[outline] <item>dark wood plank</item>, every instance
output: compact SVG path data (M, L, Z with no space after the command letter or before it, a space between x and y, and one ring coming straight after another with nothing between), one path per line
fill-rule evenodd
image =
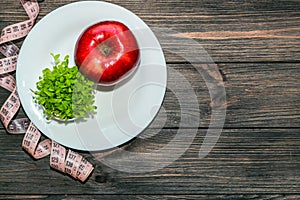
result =
M243 126L248 127L252 126L260 127L258 126L277 127L299 127L300 118L299 101L297 97L300 93L299 86L299 65L291 64L268 64L264 65L254 64L243 64L230 67L226 65L222 65L222 69L227 79L226 84L228 83L226 89L228 100L227 124L230 124L234 126Z
M299 69L298 65L282 63L277 64L259 63L250 64L252 63L239 64L229 63L218 65L223 77L226 94L226 116L225 127L229 128L236 127L299 127L300 117L300 102L298 97L300 92ZM208 89L205 82L205 78L195 69L203 67L200 65L169 65L171 74L175 70L186 77L195 93L198 99L201 119L200 127L207 127L211 116L211 101ZM191 116L195 115L197 111L190 110L188 106L189 98L185 99L186 105L180 106L175 96L187 96L187 89L180 89L180 82L178 77L169 76L169 85L173 86L174 92L167 91L163 107L167 112L167 116L177 116L177 119L172 119L166 126L168 127L176 125L180 120L180 109L186 110L190 111Z
M143 160L135 159L133 163L125 156L120 159L118 158L127 152L121 151L110 155L112 160L117 159L122 169L130 168L133 172L125 172L106 164L103 160L96 159L96 154L83 153L96 167L94 173L86 183L82 184L56 172L50 169L46 158L38 161L31 159L20 147L21 136L15 136L7 135L1 131L0 137L2 145L0 147L1 160L0 165L1 173L0 194L36 194L40 195L51 194L157 194L228 194L236 195L257 194L288 194L299 193L300 189L299 179L300 143L299 129L231 129L223 131L217 143L209 155L202 159L198 157L200 147L206 134L206 130L199 130L195 138L187 133L186 137L191 137L192 143L188 149L177 159L166 167L151 172L135 173L143 163ZM173 154L181 150L184 145L184 140L175 138L179 133L173 129L165 129L150 138L137 138L124 148L128 152L153 152L169 143L174 143ZM166 155L157 157L153 162L159 164L166 162L173 155L166 153ZM186 133L190 132L187 128ZM29 187L22 186L27 184Z
M179 1L145 1L131 0L129 1L108 1L122 6L134 12L146 22L154 30L162 28L171 29L177 33L175 38L168 34L168 40L161 39L161 43L166 52L166 57L168 62L181 62L185 61L180 55L180 51L170 53L178 47L178 38L186 37L196 42L204 48L210 56L214 62L265 62L269 61L274 62L299 62L300 54L299 44L300 42L299 32L300 16L299 10L300 6L298 1L264 1L260 2L252 1L245 1L241 2L236 0L228 2L224 1ZM18 22L27 19L26 15L18 1L9 0L1 3L0 22L0 29L9 24ZM44 1L40 3L40 13L39 20L51 11L68 3L75 2L74 0L68 0L66 1ZM159 38L165 38L158 34ZM185 53L184 47L181 51Z
M225 127L229 128L232 127L299 127L300 118L299 103L298 97L299 93L299 70L297 65L281 63L279 64L254 64L249 63L245 64L222 64L218 65L222 73L225 86L226 96L226 116ZM169 65L170 68L178 72L186 77L195 93L198 99L201 119L200 127L207 127L211 116L211 99L204 79L196 69L202 65ZM197 112L189 109L189 104L190 100L188 97L183 101L187 104L180 105L178 102L178 97L187 96L186 88L181 89L180 82L176 76L169 76L168 82L172 87L166 94L163 106L167 113L167 116L176 117L167 122L166 127L179 126L178 123L180 120L180 110L189 111L190 116L195 116ZM193 128L196 124L190 124Z
M78 200L83 199L87 200L102 199L114 200L125 199L131 199L129 200L140 199L151 200L160 199L158 200L164 199L168 200L169 199L181 199L200 200L202 199L206 200L225 199L229 200L236 199L250 199L257 200L255 199L274 200L284 200L288 199L295 200L299 199L300 195L287 195L277 194L247 195L240 194L232 195L191 195L193 194L187 195L173 195L168 195L54 195L56 196L48 195L0 195L0 199L6 199L4 200L15 199L36 199L55 200L59 199L70 200Z

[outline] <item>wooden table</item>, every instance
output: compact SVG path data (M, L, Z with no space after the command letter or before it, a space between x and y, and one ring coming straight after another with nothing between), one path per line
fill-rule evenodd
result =
M199 1L175 0L158 1L148 0L142 1L134 0L122 1L116 0L111 2L129 9L142 19L153 29L160 28L177 32L176 40L170 40L174 35L163 37L157 35L164 50L168 69L172 73L168 80L168 85L175 87L167 89L161 113L147 130L124 147L126 151L139 153L152 152L166 145L179 134L179 130L184 132L191 142L187 149L179 149L187 146L179 141L175 141L173 152L184 150L183 154L163 168L149 172L140 173L126 172L115 169L96 159L88 152L79 152L95 165L95 170L87 182L82 183L51 169L47 158L34 161L21 147L22 135L11 135L7 133L2 124L0 124L0 199L82 199L130 199L141 198L145 199L178 198L187 199L300 199L300 103L299 99L300 89L300 4L299 0L230 1L203 0ZM226 92L226 102L217 98L211 99L209 85L197 69L201 69L203 73L207 72L207 63L193 62L181 55L187 55L185 51L190 51L192 43L178 43L183 46L172 52L172 47L179 47L176 43L180 39L197 43L206 51L215 65L213 78L219 82ZM223 127L210 127L210 120L214 106L226 108L225 123L220 136L213 148L205 158L199 158L199 151L208 130L217 129ZM19 1L15 0L0 1L0 28L28 19ZM40 11L39 20L51 11L73 1L69 0L61 1L47 0L39 1ZM176 73L183 76L196 96L199 108L189 107L190 98L183 98L183 104L179 102L180 97L188 97L187 90L181 87L182 81ZM190 123L200 114L199 124L191 123L184 127L180 124L182 116L187 116ZM1 88L0 100L1 106L10 93ZM173 156L171 150L165 157L157 161L158 166ZM16 41L21 48L23 39ZM18 117L25 115L21 108ZM197 52L187 52L192 54Z

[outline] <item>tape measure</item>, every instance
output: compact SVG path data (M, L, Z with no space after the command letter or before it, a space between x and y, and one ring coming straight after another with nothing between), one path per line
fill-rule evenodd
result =
M12 72L16 70L19 48L11 42L26 36L32 28L39 13L39 6L36 0L20 0L21 3L26 12L29 17L29 20L17 23L6 27L2 30L0 38L0 52L6 57L0 60L0 86L11 92L11 93L0 109L0 119L7 131L12 134L21 134L25 133L22 143L22 147L35 159L40 159L50 155L50 167L69 175L83 182L86 181L94 169L93 165L80 155L72 150L68 150L64 147L53 140L47 139L40 141L42 135L41 133L28 118L12 119L18 112L21 105L16 88L16 82L13 76L8 73Z

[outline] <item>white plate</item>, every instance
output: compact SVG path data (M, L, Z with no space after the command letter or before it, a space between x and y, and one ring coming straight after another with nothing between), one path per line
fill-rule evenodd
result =
M69 4L59 8L50 13L40 20L30 32L24 41L18 59L16 75L18 92L24 109L30 119L42 133L61 144L73 149L94 151L110 149L124 143L135 137L145 129L151 122L158 112L163 100L165 94L167 78L167 72L164 55L159 43L155 36L148 26L137 16L125 8L109 3L94 1L83 1ZM141 50L141 63L135 74L130 79L114 88L100 88L96 93L97 114L93 118L89 118L84 121L79 121L64 123L53 121L47 122L40 107L34 103L30 89L36 90L36 83L44 68L51 67L52 58L50 56L50 52L59 53L63 56L67 54L70 55L70 65L75 65L73 60L75 43L82 31L92 24L105 20L116 20L124 23L134 32Z

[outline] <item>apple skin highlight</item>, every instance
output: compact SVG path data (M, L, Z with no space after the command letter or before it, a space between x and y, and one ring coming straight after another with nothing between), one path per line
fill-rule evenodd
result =
M88 78L97 84L104 85L113 85L121 81L137 68L140 60L140 50L136 38L130 29L122 23L117 21L103 21L92 25L82 32L76 43L74 55L75 62L78 67L80 72Z

